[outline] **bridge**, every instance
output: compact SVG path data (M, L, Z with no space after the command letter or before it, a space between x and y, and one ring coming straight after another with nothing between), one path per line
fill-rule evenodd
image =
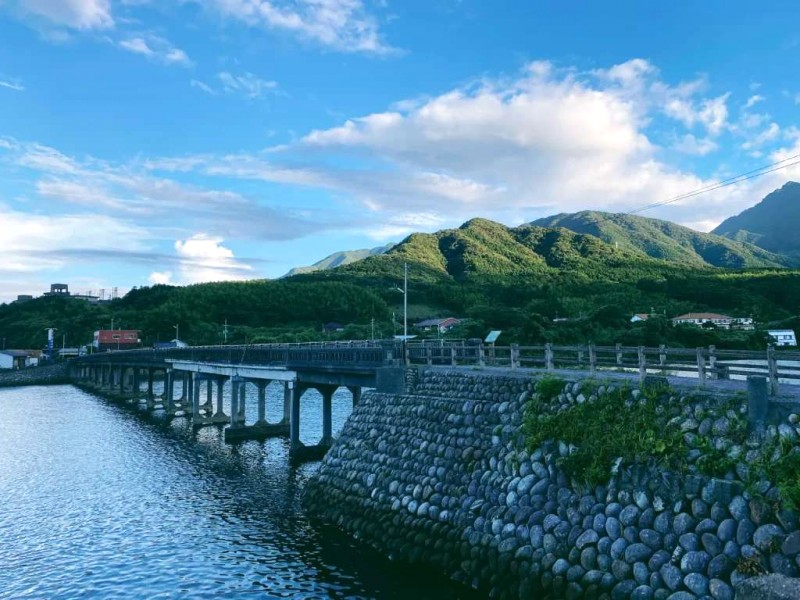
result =
M351 392L354 405L358 403L364 388L374 388L386 393L403 393L404 387L403 346L393 342L351 342L345 343L233 346L215 346L108 352L73 359L70 369L71 379L80 385L114 397L144 403L147 410L163 410L168 417L187 416L196 428L212 425L226 425L224 437L227 442L287 435L290 440L290 456L294 459L310 459L323 456L332 443L332 398L337 389L344 386ZM300 440L300 407L304 394L314 388L322 397L322 439L314 446L306 446ZM266 419L267 386L275 381L283 386L283 419L271 425ZM245 423L248 390L254 387L258 406L258 420L252 424ZM230 415L225 413L224 400L227 390L230 401ZM164 381L160 393L156 393L156 381Z
M364 388L399 394L406 390L406 367L417 365L481 368L491 367L553 371L587 371L590 376L632 377L641 379L654 374L692 381L699 386L742 384L747 377L763 376L772 395L777 395L780 387L800 391L794 384L800 383L800 354L778 352L771 346L764 352L727 351L714 348L679 349L612 346L488 346L460 341L431 340L419 342L372 341L234 346L214 346L109 352L76 358L71 363L71 377L76 383L115 397L144 402L147 410L163 410L168 417L187 416L195 427L222 425L226 442L277 436L289 436L292 459L318 458L324 454L332 443L332 397L341 386L351 391L354 405L358 403ZM314 446L305 446L300 440L300 406L305 392L314 389L322 396L322 439ZM282 420L272 425L266 421L267 386L275 381L283 386ZM250 425L244 421L249 389L255 388L259 419ZM230 400L230 416L223 411L226 389ZM154 381L163 381L162 391L157 395Z

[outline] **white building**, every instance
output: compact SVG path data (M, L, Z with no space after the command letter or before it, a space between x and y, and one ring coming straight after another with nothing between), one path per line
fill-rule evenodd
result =
M792 330L768 330L768 334L774 339L777 346L797 346L797 342L795 332Z
M712 323L718 327L726 329L730 328L731 324L735 320L730 316L713 313L688 313L673 318L672 321L674 325L683 324L689 324L701 326L706 323Z

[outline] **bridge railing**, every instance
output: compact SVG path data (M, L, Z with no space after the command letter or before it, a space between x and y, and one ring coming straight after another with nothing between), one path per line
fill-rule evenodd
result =
M182 348L148 349L104 352L82 357L75 360L77 364L112 363L136 363L161 364L169 360L180 360L229 364L255 364L288 366L297 365L327 364L372 367L385 364L392 364L402 359L402 346L392 342L357 341L359 342L336 342L328 343L235 345L225 346L199 346Z
M772 393L777 393L780 384L800 385L800 352L779 352L771 345L764 351L720 350L713 346L690 349L682 348L631 346L604 346L584 345L558 346L550 344L535 346L502 346L431 340L422 342L410 342L407 347L406 364L490 366L513 368L535 368L549 370L574 369L595 373L601 370L636 373L643 379L648 375L665 375L698 379L700 386L711 380L744 379L748 376L755 375L767 377Z

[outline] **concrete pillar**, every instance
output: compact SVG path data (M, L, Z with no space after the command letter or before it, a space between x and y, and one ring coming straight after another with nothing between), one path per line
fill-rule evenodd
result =
M231 380L231 418L230 422L232 427L238 426L238 422L240 390L242 383L241 377L233 377Z
M298 385L291 382L287 382L287 386L290 391L290 454L298 449L302 449L303 445L300 441L300 402L302 394L304 390Z
M214 422L219 423L228 423L229 419L224 412L224 387L226 379L223 377L216 378L217 392L217 407L213 417Z
M206 381L206 403L203 405L208 415L212 414L213 408L213 380L209 377Z
M152 410L155 406L154 385L154 368L147 368L147 393L146 398L147 406L148 410Z
M173 397L174 395L174 375L172 369L166 369L164 377L164 391L163 396L164 408L168 415L171 415L174 411Z
M323 432L322 438L319 444L321 446L330 446L333 440L332 435L332 397L337 387L331 386L326 386L319 389L322 396L322 402Z
M125 372L126 370L124 366L122 366L117 369L119 391L120 396L125 394Z
M362 391L362 387L351 386L347 389L349 389L352 395L352 399L353 407L357 406L361 401Z
M292 382L284 382L284 398L283 417L280 423L284 425L289 424L291 419L292 386Z
M769 389L767 377L759 376L747 376L748 396L748 427L750 431L754 431L760 434L764 431L768 416L769 396Z
M192 419L194 424L199 424L202 420L200 413L200 385L201 381L197 373L192 373L191 376L192 405Z
M140 392L141 383L140 376L140 371L139 367L132 367L131 377L129 381L132 385L132 396L137 399L138 399Z
M240 396L238 408L237 419L237 424L240 426L245 426L246 422L246 400L247 384L247 380L243 380L240 386L239 390Z
M267 381L258 381L256 383L258 390L258 419L255 425L258 426L264 426L268 424L266 420L266 389L269 382Z

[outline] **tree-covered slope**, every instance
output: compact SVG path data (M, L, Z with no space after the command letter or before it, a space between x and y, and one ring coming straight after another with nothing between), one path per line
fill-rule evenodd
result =
M726 219L715 229L713 233L735 240L751 243L771 252L788 256L797 262L800 261L800 234L797 229L800 225L800 182L787 182L784 186L767 195L761 202L737 215Z
M786 257L769 252L744 240L740 241L713 234L703 233L667 221L626 214L594 211L584 211L570 214L563 213L533 221L533 225L544 227L563 227L578 233L593 235L621 249L642 252L653 258L694 267L709 266L731 268L755 268L788 266L793 262Z
M395 244L391 243L386 245L369 249L362 249L336 252L309 266L296 267L290 270L284 277L289 277L300 274L331 269L362 260L368 257L383 254L392 248Z

